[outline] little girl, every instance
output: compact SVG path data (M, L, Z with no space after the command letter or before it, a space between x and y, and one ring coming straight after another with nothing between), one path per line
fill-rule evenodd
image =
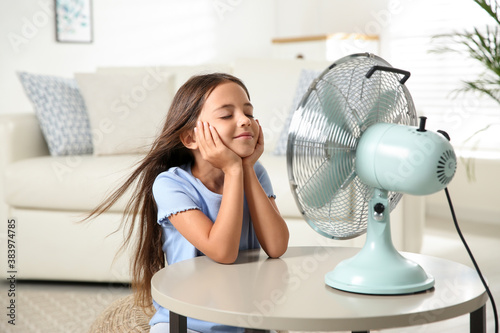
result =
M96 216L107 210L133 185L136 189L124 212L128 226L126 244L137 238L135 257L132 262L133 279L132 283L138 304L147 308L152 302L157 310L150 323L152 333L168 332L169 311L152 301L150 281L153 275L165 265L165 257L168 264L202 255L206 256L219 263L230 264L235 261L240 250L262 248L270 258L278 258L287 250L289 236L287 227L277 208L270 180L267 173L258 160L264 149L264 140L261 127L253 115L253 107L246 87L239 79L228 74L215 73L191 77L177 92L172 102L162 131L149 152L125 183L91 214ZM242 331L241 328L229 327L188 318L188 329L201 332Z

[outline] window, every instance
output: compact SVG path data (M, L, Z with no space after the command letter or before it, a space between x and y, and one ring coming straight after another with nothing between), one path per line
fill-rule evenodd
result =
M413 98L419 116L423 115L428 117L428 127L434 130L441 129L448 132L455 147L465 155L475 146L482 152L500 152L500 105L488 97L470 93L458 94L453 92L462 87L463 80L476 78L483 70L480 64L464 56L454 53L435 54L429 51L437 48L444 40L432 39L433 35L469 30L473 27L482 28L492 20L480 7L471 0L419 0L419 1L402 1L403 8L401 12L394 15L388 34L390 54L390 63L395 67L410 71L412 75L406 84ZM480 133L471 140L467 141L473 134L491 124L490 129Z

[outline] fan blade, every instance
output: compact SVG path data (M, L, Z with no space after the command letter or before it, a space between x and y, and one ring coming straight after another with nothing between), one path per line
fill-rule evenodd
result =
M306 180L298 190L298 194L305 206L321 207L330 202L335 194L341 187L346 185L346 181L350 178L351 172L354 165L356 140L348 126L349 121L345 119L347 104L340 91L330 84L323 84L316 87L310 94L304 106L306 112L301 113L308 115L301 120L306 125L301 128L307 130L302 134L299 127L298 141L302 138L308 138L309 144L295 143L304 147L302 154L312 174L307 175ZM321 109L325 112L312 112ZM320 99L320 94L326 98Z

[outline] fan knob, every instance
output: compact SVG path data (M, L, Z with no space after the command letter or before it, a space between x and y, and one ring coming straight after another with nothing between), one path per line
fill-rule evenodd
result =
M385 207L382 203L378 203L374 205L374 211L373 216L376 221L381 221L384 219L384 215Z
M382 203L378 203L374 205L374 211L379 214L382 214L384 212L385 208L385 207Z
M419 128L418 127L417 131L422 132L426 132L425 126L426 124L427 117L422 116L418 118L420 119Z

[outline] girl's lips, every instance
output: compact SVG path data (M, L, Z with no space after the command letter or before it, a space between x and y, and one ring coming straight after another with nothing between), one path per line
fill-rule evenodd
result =
M253 138L253 135L249 132L246 132L242 133L236 136L235 138L251 139Z

